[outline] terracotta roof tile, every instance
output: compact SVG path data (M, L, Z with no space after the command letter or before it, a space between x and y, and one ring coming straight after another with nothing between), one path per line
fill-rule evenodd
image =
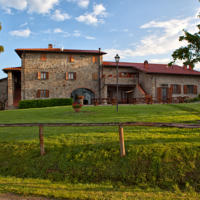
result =
M200 76L200 72L198 71L188 69L184 69L183 67L177 65L169 66L166 64L153 64L149 63L147 68L144 67L144 63L134 63L120 62L119 65L121 67L131 67L138 70L146 73L163 74L170 74L187 75L196 75ZM116 67L116 63L114 62L103 62L104 67L105 66Z
M3 70L4 72L13 71L21 71L21 67L10 67L8 68L4 68Z

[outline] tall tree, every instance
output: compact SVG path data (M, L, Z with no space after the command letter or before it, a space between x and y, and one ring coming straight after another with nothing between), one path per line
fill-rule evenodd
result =
M168 64L171 65L175 62L175 61L179 59L184 61L183 63L186 65L190 65L193 69L195 65L195 64L199 62L200 62L200 25L197 25L198 29L198 32L193 34L190 33L185 30L184 31L184 36L180 36L179 39L179 41L186 41L188 45L175 50L172 55L173 59L173 61Z
M0 53L4 51L4 47L0 45ZM0 32L2 28L2 27L0 22Z

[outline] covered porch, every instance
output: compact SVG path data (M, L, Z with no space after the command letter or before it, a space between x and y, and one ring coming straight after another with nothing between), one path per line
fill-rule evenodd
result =
M10 108L17 107L19 104L20 99L21 101L21 67L13 67L9 68L4 68L3 71L8 74L8 96L7 107Z
M134 98L135 85L129 86L131 85L119 85L118 88L118 103L121 104L129 104L131 103L133 98ZM107 103L110 104L115 104L117 101L117 86L115 85L107 85Z

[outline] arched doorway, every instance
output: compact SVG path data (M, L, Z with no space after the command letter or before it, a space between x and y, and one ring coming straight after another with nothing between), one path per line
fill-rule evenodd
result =
M74 90L71 95L71 99L72 98L74 102L78 101L78 97L80 96L84 96L84 100L83 101L84 105L88 105L92 104L92 100L95 96L93 92L91 90L84 88L81 88Z

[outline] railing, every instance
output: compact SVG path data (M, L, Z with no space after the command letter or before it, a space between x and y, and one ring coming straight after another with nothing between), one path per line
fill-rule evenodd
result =
M39 134L40 150L40 154L42 157L45 153L44 144L43 127L97 127L114 126L119 127L119 135L120 149L120 153L121 157L124 157L126 155L125 150L124 136L124 132L123 127L128 126L144 126L157 127L186 128L200 128L200 124L192 124L172 123L162 123L144 122L112 122L108 123L26 123L6 124L0 124L0 127L39 127Z
M134 98L122 99L124 98L119 99L119 104L146 104L163 103L182 103L186 102L189 97L187 96L181 96L169 98L167 98L164 100L155 98L151 98L153 97L147 95L146 97L140 98ZM92 99L92 104L96 105L108 103L106 104L116 104L117 100L116 98L102 98L102 102L99 102L99 99Z

